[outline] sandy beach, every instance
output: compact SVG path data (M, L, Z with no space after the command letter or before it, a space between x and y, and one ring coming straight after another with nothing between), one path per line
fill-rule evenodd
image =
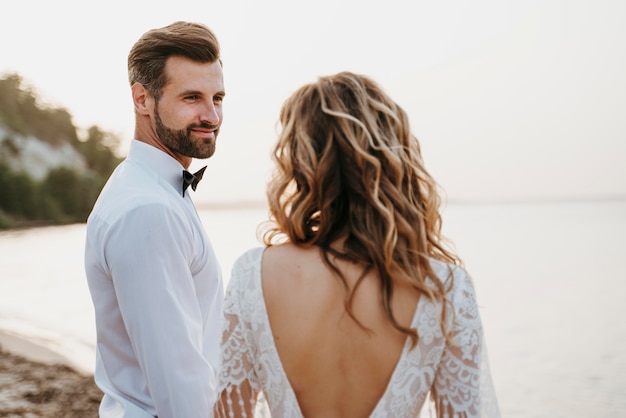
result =
M64 418L83 418L98 417L98 407L102 394L93 381L93 376L81 373L68 366L68 359L48 349L8 332L0 331L0 418L33 418L37 417Z

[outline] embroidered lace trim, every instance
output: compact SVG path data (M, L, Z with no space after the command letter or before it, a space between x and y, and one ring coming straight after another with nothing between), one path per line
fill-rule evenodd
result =
M409 338L385 392L372 413L371 418L435 416L439 418L465 418L478 417L499 418L500 414L488 364L481 322L473 286L470 279L462 268L453 267L454 284L448 296L454 315L448 315L453 346L446 346L439 322L442 304L436 304L426 298L420 300L412 325L417 328L420 336L418 345L411 351ZM298 403L281 364L272 336L262 293L260 271L263 248L255 248L242 255L234 265L224 304L224 323L222 347L222 366L219 377L218 400L215 409L215 417L262 417L303 418ZM433 261L434 270L444 279L448 276L449 265Z

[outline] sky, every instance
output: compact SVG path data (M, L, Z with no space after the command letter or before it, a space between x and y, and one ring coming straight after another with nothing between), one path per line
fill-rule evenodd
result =
M619 0L472 1L328 0L305 2L282 0L252 1L163 1L93 2L62 0L21 0L5 5L0 16L0 73L18 73L38 94L43 103L67 109L80 129L95 125L121 137L120 154L124 155L133 136L134 118L126 70L126 57L133 43L147 30L179 20L202 22L213 29L221 42L226 92L223 123L215 155L210 160L193 162L192 169L208 163L205 179L193 197L198 202L263 200L265 187L271 171L271 150L276 138L278 112L283 101L297 88L322 76L345 70L372 76L408 113L413 132L420 141L425 164L450 201L505 201L626 197L626 2Z

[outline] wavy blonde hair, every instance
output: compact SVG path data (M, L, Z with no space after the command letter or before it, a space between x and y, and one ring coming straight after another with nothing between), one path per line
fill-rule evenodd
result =
M440 197L437 192L437 184L424 167L418 141L411 133L407 113L385 93L377 83L365 76L347 72L342 72L301 87L284 102L280 115L281 130L273 155L276 169L268 185L267 192L271 222L262 230L264 243L269 246L285 241L301 246L318 246L322 251L324 261L339 275L346 290L346 311L361 326L351 309L354 293L367 272L373 269L379 274L384 311L395 328L411 337L414 346L418 339L417 331L398 324L390 306L395 282L408 284L421 294L444 303L441 321L445 333L446 307L446 287L431 268L430 258L460 265L462 260L444 246L444 239L441 234ZM334 257L365 265L364 273L352 290L333 261ZM343 245L338 248L337 243L343 239Z

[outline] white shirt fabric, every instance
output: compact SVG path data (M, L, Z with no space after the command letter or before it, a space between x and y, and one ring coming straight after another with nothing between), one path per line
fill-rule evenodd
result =
M127 158L116 169L102 191L88 220L85 253L86 275L95 310L97 341L95 381L104 394L100 407L100 418L117 417L209 417L216 397L216 377L219 371L219 346L221 331L221 314L224 291L221 269L190 197L190 187L182 197L182 165L169 155L143 142L133 140Z
M448 294L449 308L447 324L453 344L447 345L439 321L443 303L436 303L426 297L420 298L411 326L419 332L418 346L411 350L411 341L408 337L404 349L383 395L370 415L371 418L412 418L424 416L479 418L500 418L500 412L491 376L481 320L473 285L464 269L433 260L432 266L436 274L448 284L453 281ZM273 337L263 296L261 270L264 247L249 250L237 259L233 267L224 302L224 331L222 345L222 364L219 379L219 391L226 394L226 400L220 398L216 406L216 417L239 416L238 409L251 409L254 417L303 418L295 393L283 368ZM436 389L437 399L431 399L432 389ZM433 407L437 413L430 416Z

